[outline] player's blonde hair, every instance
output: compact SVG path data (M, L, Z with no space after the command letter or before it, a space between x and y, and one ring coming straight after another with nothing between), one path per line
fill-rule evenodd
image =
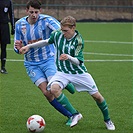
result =
M61 23L62 26L70 26L68 27L76 26L76 19L75 18L71 16L66 16L68 17L63 18L60 23Z

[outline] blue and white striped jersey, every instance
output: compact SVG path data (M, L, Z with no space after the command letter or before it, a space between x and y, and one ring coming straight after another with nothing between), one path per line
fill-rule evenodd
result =
M49 38L52 31L56 30L60 28L60 23L54 18L50 16L46 15L40 14L38 20L35 24L31 25L27 22L27 16L20 19L16 22L15 27L15 32L14 41L17 40L22 40L23 44L25 45L36 42L40 40ZM54 56L55 52L55 48L53 44L50 44L50 45L39 48L32 48L26 53L24 57L25 57L25 61L32 62L38 62L43 61L52 56ZM18 52L18 50L14 48L15 51Z

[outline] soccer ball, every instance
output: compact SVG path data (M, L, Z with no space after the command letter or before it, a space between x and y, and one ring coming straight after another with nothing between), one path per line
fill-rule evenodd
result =
M31 132L36 132L34 133L38 132L42 132L44 129L46 125L45 120L43 119L44 118L39 115L33 115L29 117L26 124L27 125L27 129Z

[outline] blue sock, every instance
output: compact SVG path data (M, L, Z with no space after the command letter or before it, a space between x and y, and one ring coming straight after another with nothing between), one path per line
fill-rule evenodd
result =
M55 99L49 103L51 104L51 105L62 114L65 116L70 117L73 115L67 110Z

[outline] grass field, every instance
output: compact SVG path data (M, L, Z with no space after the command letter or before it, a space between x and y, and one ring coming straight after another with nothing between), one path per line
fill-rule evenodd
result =
M103 95L108 103L111 119L115 123L116 129L113 133L129 133L133 132L132 111L132 100L133 102L132 93L132 69L133 56L132 52L133 48L132 35L133 27L132 23L78 23L77 28L82 35L85 41L85 47L84 51L85 63L89 73L91 73L95 80L100 91ZM47 101L42 94L37 88L30 80L25 71L23 64L23 55L17 55L13 50L13 40L12 44L8 46L7 53L8 51L8 58L6 67L8 71L7 75L0 74L0 133L28 133L26 127L26 123L27 119L30 115L37 114L43 116L46 122L46 127L44 131L46 133L110 133L105 128L102 115L95 103L90 96L86 93L79 93L77 92L73 95L64 90L64 92L67 96L76 109L82 113L83 118L76 127L72 128L66 126L65 122L67 119L56 111Z

